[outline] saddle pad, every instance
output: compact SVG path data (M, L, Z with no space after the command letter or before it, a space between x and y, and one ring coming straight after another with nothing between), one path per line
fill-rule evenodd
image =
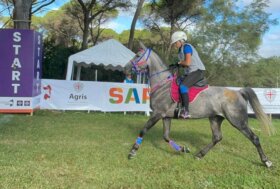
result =
M174 102L180 102L180 99L179 86L178 86L176 81L176 77L175 76L171 84L171 88L170 90L171 94L171 98L172 98ZM201 92L209 87L208 86L207 84L206 86L202 87L197 87L193 86L189 88L189 93L188 91L189 97L189 102L193 102L200 93Z

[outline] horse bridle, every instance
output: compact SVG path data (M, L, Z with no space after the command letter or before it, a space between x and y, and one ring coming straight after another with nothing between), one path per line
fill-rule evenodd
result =
M133 71L134 71L138 74L142 73L146 73L147 71L147 66L143 68L139 67L147 63L148 60L152 50L149 48L147 48L143 54L142 52L142 55L135 60L131 61L130 61L133 67ZM142 60L146 54L148 51L148 55L145 60ZM137 54L142 51L141 49Z
M140 57L133 61L130 61L133 67L133 69L137 74L146 73L147 73L148 69L148 65L145 66L147 67L141 68L139 67L142 65L147 64L147 62L151 54L152 49L151 48L147 48L145 51ZM167 71L170 71L169 67L168 69L163 70L158 72L152 73L150 74L149 79L153 78L152 77L160 74ZM146 54L147 52L148 54L148 55L145 60L142 60Z
M151 54L152 49L151 48L147 48L143 54L138 58L136 60L130 61L133 67L133 69L137 74L146 73L147 73L148 69L148 65L145 65L147 66L143 68L139 67L141 66L148 63L147 62ZM151 94L161 87L161 86L167 82L168 82L172 81L174 77L171 75L170 74L167 78L161 81L156 84L155 85L155 86L151 88L150 93ZM152 73L147 77L150 79L155 76L170 70L169 68L166 69L158 72ZM145 60L142 60L146 54L147 52L148 54L148 55Z

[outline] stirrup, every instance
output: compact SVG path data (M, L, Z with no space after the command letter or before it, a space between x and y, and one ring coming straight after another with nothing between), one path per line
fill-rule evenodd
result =
M187 119L191 118L191 116L188 111L187 112L184 108L180 111L179 118Z

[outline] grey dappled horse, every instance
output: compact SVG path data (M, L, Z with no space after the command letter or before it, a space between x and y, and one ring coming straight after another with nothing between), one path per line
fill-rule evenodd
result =
M200 93L196 100L189 104L189 108L190 114L192 118L209 118L212 134L212 141L197 153L194 155L199 159L205 156L209 150L222 140L221 125L224 119L226 119L238 130L254 144L259 154L261 160L268 168L273 164L264 153L260 144L259 139L248 126L247 103L249 102L255 114L264 130L271 134L272 132L270 121L263 111L256 95L251 88L244 88L238 91L231 90L223 87L210 87L207 89ZM170 71L166 66L161 59L155 52L141 44L143 49L142 54L134 57L126 66L125 70L128 71L132 68L138 72L147 70L150 83L151 92L150 93L150 106L153 112L149 119L141 131L128 156L129 159L135 156L137 151L139 148L145 134L150 129L161 119L163 120L164 134L163 139L170 144L175 150L183 152L189 152L188 149L175 143L169 136L170 131L171 119L175 117L175 113L174 112L177 106L177 103L173 101L170 95L170 87L171 83L169 78L173 76Z

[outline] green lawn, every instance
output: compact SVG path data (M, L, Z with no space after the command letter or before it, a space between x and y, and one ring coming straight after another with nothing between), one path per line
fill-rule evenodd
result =
M268 169L262 164L255 148L244 136L232 127L225 121L222 128L224 139L216 146L201 160L197 160L192 156L212 139L208 120L192 120L184 121L175 119L172 123L171 136L178 144L186 144L191 150L190 154L175 153L162 139L162 123L160 122L146 135L135 159L128 160L127 155L139 132L149 117L142 115L105 114L101 113L37 111L34 116L0 114L0 189L26 188L30 189L65 188L94 188L98 189L105 188L153 188L157 189L192 188L280 188L280 182L280 144L279 134L270 137L261 132L258 123L255 119L250 119L251 128L260 138L261 143L266 154L273 163L273 167ZM274 119L273 123L279 133L280 127L280 119Z

